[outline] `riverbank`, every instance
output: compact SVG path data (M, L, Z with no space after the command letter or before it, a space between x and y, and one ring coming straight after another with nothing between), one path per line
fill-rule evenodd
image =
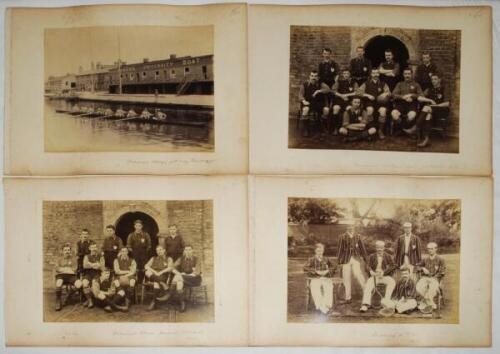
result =
M75 98L82 100L99 101L107 102L128 103L162 105L175 106L190 107L200 109L214 109L214 95L185 95L163 94L156 95L152 94L112 94L104 92L78 92Z

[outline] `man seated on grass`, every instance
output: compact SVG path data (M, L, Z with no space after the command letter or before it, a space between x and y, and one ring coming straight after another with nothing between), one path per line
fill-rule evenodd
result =
M157 256L152 257L145 265L145 275L148 280L153 283L153 298L148 310L152 310L155 309L157 300L167 301L170 296L170 291L169 289L172 281L172 277L174 269L174 263L172 258L166 256L165 249L162 245L157 245L156 250Z
M367 265L367 269L370 277L365 284L365 287L363 291L363 298L362 305L360 309L361 312L366 312L371 305L372 296L378 284L382 284L385 285L385 294L382 300L383 303L389 303L396 284L395 280L391 276L396 267L392 256L385 252L385 243L382 241L376 241L375 246L376 252L370 255Z
M62 309L62 303L61 299L62 295L62 289L63 285L67 285L72 286L77 289L80 289L82 285L81 281L78 279L76 274L77 270L77 261L71 252L71 247L69 243L66 243L62 248L62 256L58 260L56 264L55 272L56 290L56 306L55 310L58 311ZM67 298L71 295L68 293Z
M324 256L324 245L320 243L317 243L315 249L315 255L309 259L304 267L304 270L308 277L311 277L310 284L310 290L316 309L326 315L332 308L333 304L333 284L331 278L334 268L333 263Z
M175 275L173 281L176 285L176 290L179 297L181 306L180 308L180 312L184 312L186 308L185 295L184 287L195 287L200 285L202 280L201 274L198 269L198 261L197 257L193 253L193 249L191 245L185 245L183 254L175 263L176 269L175 267L174 273Z
M97 306L103 307L106 312L113 312L113 310L117 310L127 312L129 308L129 302L123 289L118 289L115 287L110 275L110 271L108 268L104 268L99 276L93 279L92 284L92 295Z
M375 122L373 120L373 116L369 117L361 106L361 98L355 95L352 99L351 106L346 109L343 116L343 122L342 126L339 130L340 134L346 137L345 141L351 142L371 137L376 134Z
M417 306L416 295L416 289L414 280L412 279L410 270L407 266L403 266L400 270L400 278L397 283L394 293L393 305L397 313L409 313L413 311Z
M418 266L418 270L421 272L422 276L418 281L416 285L416 290L419 295L422 296L423 300L419 306L419 309L423 309L429 305L432 309L438 308L434 301L435 296L438 294L441 280L444 276L446 271L445 261L437 254L437 245L434 241L427 244L428 256L424 258Z

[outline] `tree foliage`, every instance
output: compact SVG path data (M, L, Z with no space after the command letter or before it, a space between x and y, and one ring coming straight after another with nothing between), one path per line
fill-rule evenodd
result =
M335 223L339 217L343 216L344 209L340 207L333 200L329 199L303 198L290 198L288 205L288 221L293 223L308 224L326 224Z

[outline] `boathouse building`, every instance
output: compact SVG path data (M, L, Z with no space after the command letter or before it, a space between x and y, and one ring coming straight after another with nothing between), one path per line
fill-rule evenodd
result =
M45 83L45 93L50 93L55 94L66 93L72 90L75 90L76 86L76 77L73 73L61 76L49 76L48 80Z

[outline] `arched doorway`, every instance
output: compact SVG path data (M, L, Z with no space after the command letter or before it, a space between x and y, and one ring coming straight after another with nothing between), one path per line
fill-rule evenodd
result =
M390 35L378 35L373 37L366 42L364 46L365 52L365 57L371 61L373 67L378 67L381 62L385 60L385 56L384 53L386 49L390 49L394 52L394 60L400 64L401 69L408 67L409 53L408 49L402 41L395 37Z
M152 217L145 213L137 211L138 212L128 212L119 217L115 225L116 231L116 235L121 238L125 245L129 234L134 231L134 221L138 219L142 220L143 224L143 230L147 232L151 237L152 248L151 251L151 256L154 254L156 245L158 244L158 236L159 228L157 223Z

